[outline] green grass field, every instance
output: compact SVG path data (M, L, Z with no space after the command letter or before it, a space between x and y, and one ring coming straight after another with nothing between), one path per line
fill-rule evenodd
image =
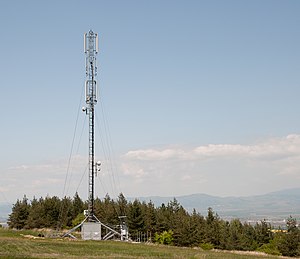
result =
M37 236L38 232L26 231L16 231L4 229L0 229L0 258L5 258L9 259L16 258L97 258L175 258L224 259L232 258L241 259L262 258L263 259L280 258L276 256L270 256L255 254L236 253L220 251L206 251L196 248L182 248L170 246L163 246L151 244L140 244L115 241L90 241L63 239L39 238L34 239L32 236Z

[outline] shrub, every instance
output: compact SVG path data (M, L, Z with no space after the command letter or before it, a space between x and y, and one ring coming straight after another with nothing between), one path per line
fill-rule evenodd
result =
M274 240L271 240L270 243L266 244L264 244L260 247L257 250L257 251L267 253L265 254L275 255L279 255L277 256L281 255L280 251L278 249L277 245Z
M72 226L74 227L80 224L85 218L85 217L83 213L79 213L76 218L72 220Z
M154 242L161 244L170 245L173 243L173 231L171 230L167 231L163 231L161 234L155 233Z
M214 247L214 245L210 243L201 243L199 246L204 250L212 250Z

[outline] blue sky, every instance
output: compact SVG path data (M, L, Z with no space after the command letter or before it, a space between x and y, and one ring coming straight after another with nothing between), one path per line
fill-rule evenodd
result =
M98 77L101 103L97 105L99 135L96 139L97 159L101 160L103 167L97 181L97 193L101 198L107 191L112 197L121 190L127 196L165 195L171 196L195 193L203 193L225 196L240 196L258 194L288 188L299 187L300 169L300 122L299 118L300 72L299 1L75 1L0 1L0 34L1 39L0 56L1 117L0 152L0 200L13 201L27 193L28 197L66 194L72 196L77 189L83 198L87 195L87 178L84 174L87 158L87 135L83 113L78 113L78 108L85 105L81 97L85 76L83 45L83 34L91 29L99 34ZM75 123L78 115L78 121L72 153L71 149ZM63 189L67 174L67 189Z

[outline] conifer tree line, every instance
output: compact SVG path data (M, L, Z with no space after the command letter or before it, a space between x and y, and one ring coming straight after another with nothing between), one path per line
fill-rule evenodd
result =
M212 249L256 251L266 252L272 254L291 256L300 256L300 232L296 220L291 217L287 220L287 229L284 231L272 231L272 226L264 220L254 226L236 219L229 222L221 219L210 207L206 216L202 215L195 210L191 213L187 212L179 203L175 198L167 204L163 204L156 208L151 201L147 203L136 200L128 202L122 193L116 200L111 199L107 194L104 199L95 198L94 207L95 214L100 221L113 227L120 224L119 216L127 216L129 230L132 240L140 233L149 233L152 242L171 245L192 247L199 246L205 249ZM84 218L83 212L87 207L88 204L81 199L77 192L73 198L67 197L61 199L55 196L37 199L35 198L30 201L24 196L23 200L18 200L13 206L8 222L10 228L21 229L46 228L70 228L79 224Z

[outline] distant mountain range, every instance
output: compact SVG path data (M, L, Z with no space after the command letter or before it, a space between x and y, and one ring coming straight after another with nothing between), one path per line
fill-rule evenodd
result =
M243 197L220 197L203 194L195 194L175 197L177 200L184 208L190 212L194 209L203 215L207 215L207 210L210 206L220 217L231 219L229 218L251 219L256 220L269 219L274 220L281 219L285 219L292 215L293 217L300 218L300 188L293 189L289 189L270 193L262 195ZM174 200L174 197L165 197L153 196L151 197L138 197L137 200L149 202L151 200L156 206L160 206L163 202L166 206L169 201ZM133 198L128 199L133 201Z
M156 207L161 206L163 202L166 205L175 198L184 208L190 212L194 209L198 212L205 216L207 215L207 210L210 206L221 218L228 219L237 218L245 220L251 219L252 220L260 220L264 219L275 220L281 220L286 219L291 215L300 221L300 188L296 188L294 189L289 189L270 193L262 195L243 197L220 197L203 194L195 194L182 196L172 197L171 196L167 197L154 196L146 197L137 197L138 200L147 202L152 201ZM5 203L0 203L0 222L5 222L11 212L12 205ZM127 199L132 202L135 198L132 197Z

